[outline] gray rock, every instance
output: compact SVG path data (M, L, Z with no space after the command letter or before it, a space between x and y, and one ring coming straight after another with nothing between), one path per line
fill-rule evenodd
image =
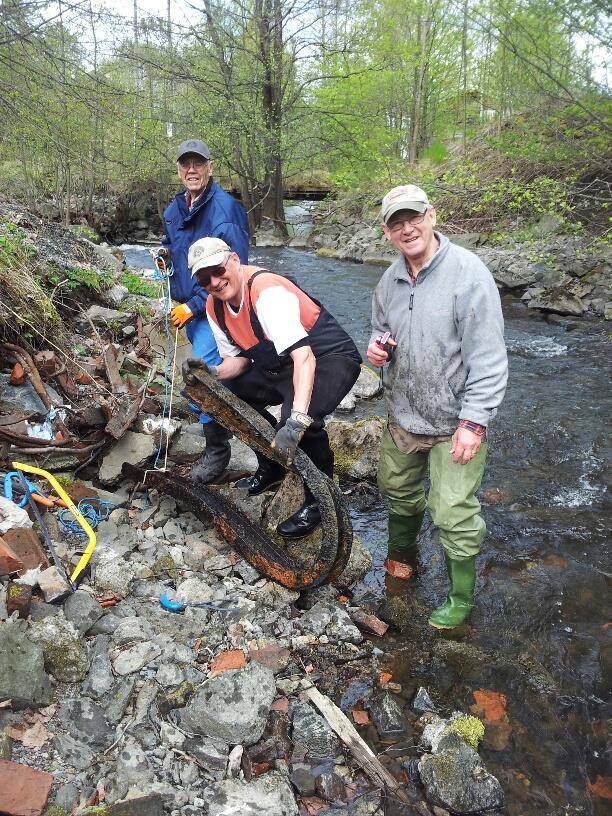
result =
M340 750L338 739L323 717L317 714L308 703L301 701L295 701L292 707L293 729L293 740L294 744L303 746L311 760L316 761L333 760Z
M344 784L341 778L332 771L325 771L316 778L316 791L321 798L331 802L344 799L346 796L346 792Z
M88 631L104 613L104 611L99 602L88 592L81 590L75 592L68 597L63 607L65 618L74 624L75 628L82 634Z
M80 639L78 633L72 624L65 620L63 616L46 618L32 625L30 631L30 639L42 645L46 671L53 675L58 680L68 683L74 683L83 681L89 672L89 658L84 644Z
M351 393L358 399L366 400L371 399L379 395L382 391L382 386L379 373L362 364L360 373L358 378L350 393Z
M194 577L181 582L177 587L176 594L176 599L182 603L191 603L208 602L212 600L214 595L213 589L202 579Z
M129 290L121 284L116 284L104 291L103 296L104 303L111 308L119 307L129 294Z
M435 712L437 709L428 692L424 687L419 687L412 701L412 709L418 713L423 713L429 711Z
M123 677L117 680L104 699L103 702L106 718L110 724L115 725L120 722L124 715L133 692L135 682L135 678L131 677Z
M229 745L222 740L211 739L209 738L203 741L199 738L195 739L188 739L185 744L185 751L199 760L202 765L212 771L216 778L221 778L224 774L227 764L229 753Z
M275 770L256 778L249 783L238 779L228 779L212 784L204 791L203 796L208 816L226 816L231 813L243 816L289 816L298 816L298 808L290 784L282 774Z
M134 740L127 740L119 752L117 759L117 771L119 775L125 779L131 784L145 784L153 780L153 773L145 753L138 743Z
M173 664L162 664L159 668L156 674L156 679L158 683L164 687L171 687L180 685L185 680L183 671L177 666Z
M20 622L9 621L0 627L0 701L11 700L14 708L46 706L50 704L53 696L51 681L45 671L43 649L41 645L33 642L27 637Z
M96 304L90 307L80 315L80 322L84 325L89 325L90 320L95 326L107 327L109 323L118 325L122 327L130 321L131 317L129 313L101 306Z
M30 621L39 621L51 616L57 616L62 614L62 610L61 606L47 603L42 601L36 601L38 602L33 602L30 611Z
M379 450L384 424L381 418L374 416L354 423L337 420L330 421L327 426L330 443L335 455L335 466L338 473L359 480L366 480L375 481L378 467Z
M299 793L304 796L310 796L315 793L316 783L316 776L308 766L301 765L295 766L294 764L290 777L290 781Z
M51 566L41 571L38 577L38 585L42 592L46 602L50 603L66 596L71 592L65 573L54 566Z
M101 617L88 631L87 635L94 636L102 634L112 635L120 624L123 619L112 612L108 612Z
M163 798L161 794L157 793L144 796L134 796L134 791L130 791L130 799L120 802L105 809L105 816L163 816Z
M327 601L319 601L297 621L298 627L304 632L319 636L325 633L334 640L359 643L364 639L360 631L355 625L346 611L336 603Z
M163 527L167 522L169 520L177 515L177 507L176 500L171 497L163 496L160 500L158 509L150 521L153 527Z
M165 539L173 544L183 545L185 541L185 534L178 523L176 519L169 519L163 527L163 532Z
M528 300L528 307L564 315L580 316L586 312L587 308L581 299L576 295L566 291L561 287L541 290L540 294L535 294Z
M120 621L114 632L112 637L113 641L116 646L122 646L131 643L146 641L151 640L153 636L153 629L150 623L144 617L128 616Z
M401 708L393 695L388 692L374 694L369 703L369 709L374 723L381 739L385 739L404 736L408 731L407 723L403 715Z
M128 431L111 449L102 462L99 473L99 478L103 485L114 485L121 477L121 469L124 462L128 462L136 466L143 466L153 455L158 450L153 436Z
M202 456L205 451L206 446L206 442L204 437L188 431L184 431L173 438L168 450L168 459L177 464L189 464L194 462Z
M123 676L131 674L138 671L148 664L161 654L161 648L151 641L137 643L122 650L113 652L111 657L115 674Z
M76 784L72 783L68 783L60 786L56 792L52 803L57 807L71 813L74 805L79 797L79 790Z
M87 744L67 734L61 732L57 732L54 737L55 748L64 761L65 765L71 766L78 770L83 770L91 767L94 757L94 752Z
M121 598L127 597L130 593L132 583L135 578L135 574L133 566L122 558L114 558L114 559L98 564L95 571L95 585L97 589L102 591L109 590Z
M110 690L114 682L108 651L110 640L109 635L99 635L96 638L91 657L91 663L89 673L81 688L83 694L98 699L100 698Z
M372 553L363 545L358 537L354 536L349 560L346 567L336 581L339 586L348 587L365 576L372 569L373 563Z
M59 712L59 718L72 737L94 747L105 747L113 741L114 729L109 725L102 707L96 703L86 698L72 698L62 702Z
M469 814L501 808L504 804L504 795L499 781L486 771L478 754L456 734L447 734L440 743L437 753L423 756L418 765L419 773L429 802L458 814Z
M261 738L276 690L273 672L258 663L253 663L242 669L226 671L204 683L182 712L181 723L186 730L226 741L231 744L253 745Z

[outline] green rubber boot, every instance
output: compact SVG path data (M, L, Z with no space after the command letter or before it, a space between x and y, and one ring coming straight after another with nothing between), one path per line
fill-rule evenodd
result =
M444 554L451 585L447 598L444 603L433 611L429 619L429 624L436 628L445 629L451 629L463 624L468 617L474 605L474 593L476 573L475 568L475 556L459 559L454 559Z
M394 577L407 579L411 577L416 567L418 556L417 538L422 526L424 511L412 516L404 516L390 512L388 526L388 555L385 561L385 567L388 573ZM406 569L401 569L404 564Z

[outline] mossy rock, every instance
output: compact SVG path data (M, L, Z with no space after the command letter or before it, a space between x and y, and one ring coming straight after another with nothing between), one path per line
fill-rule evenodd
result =
M452 721L444 730L443 735L454 733L461 737L467 744L475 750L477 750L480 743L484 736L485 730L484 724L476 717L469 715L461 715Z
M375 481L378 465L380 444L385 424L384 418L373 416L354 423L340 420L333 420L327 424L327 429L330 440L330 444L334 453L334 465L335 471L338 475L360 480Z

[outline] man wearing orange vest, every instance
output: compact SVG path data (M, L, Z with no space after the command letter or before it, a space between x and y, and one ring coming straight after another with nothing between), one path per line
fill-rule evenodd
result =
M222 239L207 237L196 241L189 249L188 263L192 274L211 297L207 301L207 315L223 361L211 371L236 395L252 406L277 429L273 444L291 465L298 444L319 469L331 478L333 474L333 456L324 424L325 416L332 413L354 384L359 374L361 359L355 344L330 313L289 279L258 267L241 264L238 256ZM279 534L287 538L299 538L312 532L320 521L319 507L307 491L305 504L292 516L278 525ZM284 474L283 468L258 454L258 470L254 475L238 481L236 486L247 488L250 495L257 495L279 484ZM279 403L282 407L278 424L266 408Z

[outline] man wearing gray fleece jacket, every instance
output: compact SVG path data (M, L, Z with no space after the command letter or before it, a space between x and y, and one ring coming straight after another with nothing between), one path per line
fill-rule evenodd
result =
M383 199L382 215L384 235L401 252L401 257L386 270L374 292L372 313L373 333L367 352L368 361L382 368L390 419L382 440L378 480L381 491L389 500L389 551L385 565L390 576L409 578L416 567L417 538L427 506L439 531L451 586L446 601L431 614L429 623L439 628L453 628L464 622L474 605L475 559L487 531L476 495L482 479L486 456L488 426L504 396L507 378L507 363L500 298L491 273L474 254L455 245L434 229L437 215L423 190L411 184L393 188ZM430 493L426 498L423 482L429 468Z

